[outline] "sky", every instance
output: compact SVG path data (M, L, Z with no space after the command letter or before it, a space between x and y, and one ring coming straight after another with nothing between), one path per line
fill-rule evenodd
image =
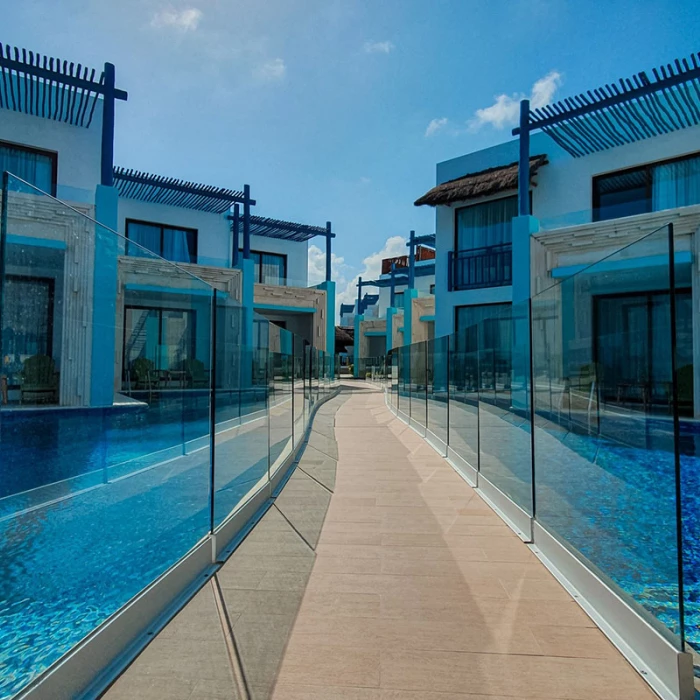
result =
M115 164L150 172L238 190L246 182L258 204L253 213L318 225L330 220L336 233L332 265L340 302L356 298L355 277L376 277L382 257L406 253L405 239L412 228L420 235L434 232L435 210L413 207L413 201L435 184L435 163L508 140L521 96L545 104L700 51L700 17L696 0L155 0L0 0L2 23L0 41L98 68L107 60L116 65L117 85L129 92L128 102L117 104ZM318 238L309 249L310 282L321 281L325 270L324 241Z

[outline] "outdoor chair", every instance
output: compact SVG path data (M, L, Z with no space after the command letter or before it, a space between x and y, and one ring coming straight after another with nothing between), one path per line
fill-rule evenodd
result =
M189 388L207 388L209 385L209 377L202 361L195 358L191 359L182 360L182 369L185 373L187 380L187 384Z
M152 376L154 369L154 363L147 358L139 357L134 360L131 365L131 379L133 379L133 389L152 389Z
M30 357L25 360L20 376L20 403L56 403L59 383L59 375L55 368L55 361L50 356L38 354Z

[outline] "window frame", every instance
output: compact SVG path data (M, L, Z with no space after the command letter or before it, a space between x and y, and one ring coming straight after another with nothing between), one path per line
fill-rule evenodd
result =
M57 192L58 170L58 152L39 148L0 139L0 148L5 147L11 148L33 154L46 156L50 158L51 162L52 179L50 195L56 198Z
M652 201L653 181L652 171L654 167L672 164L696 158L700 158L700 151L696 151L685 155L655 161L651 161L641 164L620 169L613 170L592 176L591 183L591 217L593 222L608 221L623 217L600 218L600 193L596 187L597 181L612 176L616 176L628 174L637 171L642 171L646 173L647 177L647 190L646 197L650 204L650 209L647 213L652 213L655 211L651 206Z
M261 284L271 284L262 281L262 255L270 255L282 258L283 262L283 280L284 284L276 285L272 284L271 286L287 286L288 258L287 254L268 251L256 250L250 249L251 256L254 254L260 255L260 260L259 273L255 282ZM240 256L242 259L243 251L241 247L240 252Z
M125 381L129 370L126 350L127 330L127 311L135 309L149 311L156 311L159 313L158 336L158 344L162 347L163 325L163 312L180 312L189 314L192 321L191 358L196 360L197 334L197 310L193 308L176 308L157 306L149 306L145 304L125 304L123 312L122 357L122 364L123 380ZM159 371L164 371L159 368L154 368Z
M126 218L124 227L125 237L127 241L126 253L129 257L128 246L128 241L134 242L137 246L141 245L129 237L129 225L132 224L153 226L160 229L160 252L153 254L167 260L163 255L164 237L164 233L165 229L184 231L194 235L194 250L193 252L194 262L168 261L176 265L183 264L198 264L199 254L198 248L199 238L199 230L195 228L181 226L131 218Z
M477 250L481 249L481 247L473 248L468 248L462 249L458 248L458 227L459 211L483 204L486 204L505 199L518 197L517 191L515 192L511 191L510 194L506 194L496 197L492 197L458 207L454 208L453 235L453 252L457 253L462 251ZM529 191L530 206L530 210L532 213L532 190ZM496 244L499 245L507 245L505 244Z

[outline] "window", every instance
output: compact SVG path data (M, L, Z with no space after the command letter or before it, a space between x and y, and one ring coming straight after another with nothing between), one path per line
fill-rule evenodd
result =
M124 370L132 370L135 361L142 358L150 363L150 369L175 371L182 370L187 361L195 359L195 312L191 310L126 306L125 311L124 338Z
M57 154L23 146L0 142L0 172L7 171L28 182L43 191L55 196L56 192L57 166Z
M430 286L429 293L432 295L436 294L435 293L435 289L436 285L435 284L431 284Z
M139 245L127 245L127 255L138 256L145 256L144 248L167 260L174 262L197 263L197 230L193 229L177 228L165 225L139 221L127 220L126 225L126 238Z
M287 276L286 272L287 262L287 255L255 251L251 251L251 258L254 262L254 267L255 271L254 275L255 281L262 284L275 285L285 285Z
M394 297L394 308L403 308L404 302L404 292L402 291L400 292L395 292Z
M8 377L8 385L13 386L18 385L24 361L31 356L38 355L52 356L54 300L54 280L50 278L43 278L6 275L2 341L4 357L4 371Z
M593 178L593 217L595 221L605 220L700 203L700 156L694 155L661 163L647 165L599 176Z
M459 251L490 247L512 243L512 220L517 214L517 196L511 196L457 209L455 217L455 250Z

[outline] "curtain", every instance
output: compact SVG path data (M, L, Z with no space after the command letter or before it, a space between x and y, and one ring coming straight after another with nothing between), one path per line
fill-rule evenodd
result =
M266 284L280 285L284 283L284 256L264 253L262 255L262 282Z
M652 167L652 209L655 211L700 203L700 157L696 157Z
M150 257L143 249L150 251L157 255L160 255L161 230L159 226L148 224L129 222L127 226L127 238L135 243L140 245L128 245L127 254L134 256L143 256Z
M474 205L458 210L457 215L457 250L467 250L510 243L512 239L512 218L517 215L517 197L512 196Z
M169 228L165 228L163 235L163 248L162 257L173 262L195 262L194 239L192 232L184 230Z
M54 158L50 155L35 152L12 146L0 145L0 172L7 171L34 185L41 190L50 194L54 194L53 169Z

